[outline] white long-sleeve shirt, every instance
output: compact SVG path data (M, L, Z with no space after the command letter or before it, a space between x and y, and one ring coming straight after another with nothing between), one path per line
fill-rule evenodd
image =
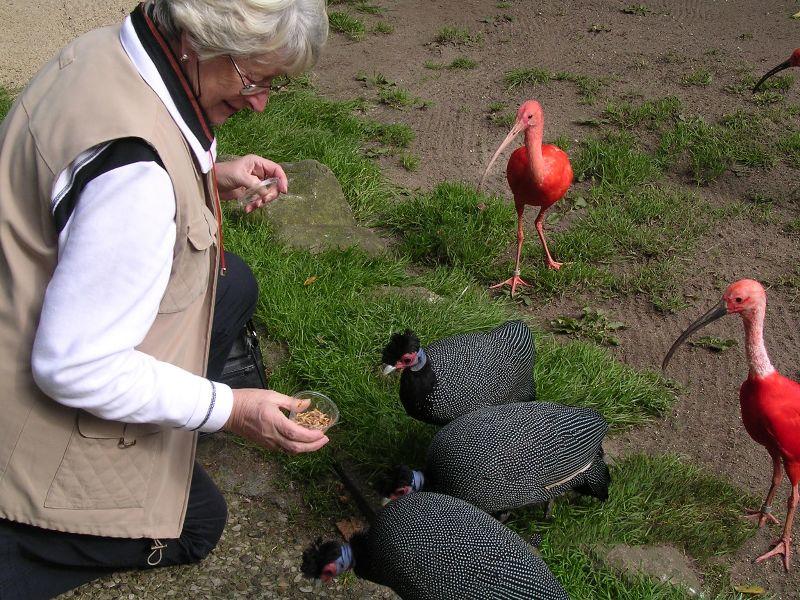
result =
M144 338L155 319L169 279L176 233L174 193L170 178L158 161L133 158L104 170L84 183L58 239L58 264L47 288L32 355L34 380L47 395L64 405L85 410L103 419L135 423L152 423L181 428L216 431L226 423L232 409L232 391L228 386L205 379L134 349ZM205 173L212 167L215 148L204 150L170 97L158 71L130 25L130 16L121 33L123 45L142 76L164 101L189 142ZM83 152L56 180L51 200L54 207L70 192L82 169L89 170L108 145Z

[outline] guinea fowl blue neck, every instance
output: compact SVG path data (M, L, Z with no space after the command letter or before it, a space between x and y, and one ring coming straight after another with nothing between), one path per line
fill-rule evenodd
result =
M422 347L416 352L416 362L409 367L412 371L417 372L421 370L425 366L427 362L427 357Z

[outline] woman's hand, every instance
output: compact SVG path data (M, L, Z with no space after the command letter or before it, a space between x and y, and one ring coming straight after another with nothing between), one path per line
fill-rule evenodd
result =
M264 447L275 450L283 450L291 454L316 451L329 441L322 431L305 428L290 420L279 408L290 410L297 408L303 408L307 401L301 401L272 390L254 389L233 389L233 410L224 428Z
M279 194L288 192L288 181L286 175L281 166L274 162L258 156L250 154L230 161L219 162L214 165L221 200L232 200L239 199L247 189L256 185L262 180L272 177L278 178L277 186L271 186L248 203L244 211L249 212L277 198Z

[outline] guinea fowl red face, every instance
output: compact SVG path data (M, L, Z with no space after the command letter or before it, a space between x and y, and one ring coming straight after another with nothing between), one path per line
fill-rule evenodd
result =
M320 578L323 582L327 582L334 578L338 574L337 567L335 562L332 562L325 565L322 570L320 574Z
M410 352L408 353L404 353L398 361L393 365L386 365L382 374L387 375L396 370L401 371L416 364L418 357L416 352Z

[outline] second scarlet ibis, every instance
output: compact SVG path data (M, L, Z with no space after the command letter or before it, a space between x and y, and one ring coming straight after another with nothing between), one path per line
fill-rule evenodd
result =
M744 323L749 373L739 392L742 420L746 430L753 439L767 449L772 459L772 481L766 498L760 509L749 511L749 517L757 520L760 528L769 520L777 525L778 521L772 514L771 504L782 479L782 465L791 483L792 488L788 503L786 520L782 535L774 544L773 548L756 559L760 562L777 555L782 555L784 567L788 571L790 565L792 524L800 496L798 488L800 481L800 384L781 375L771 364L763 341L763 330L766 308L766 292L756 280L744 279L730 285L717 305L696 321L678 338L669 350L662 364L664 370L676 348L693 333L705 325L727 314L740 314Z
M552 269L559 269L562 264L553 260L546 243L543 231L543 219L545 211L566 194L573 181L573 171L567 154L557 146L543 143L543 111L541 105L536 100L527 100L519 107L515 123L492 157L481 178L478 188L480 190L489 171L500 154L514 139L520 133L524 132L525 145L518 148L513 152L508 162L506 172L508 182L513 194L518 217L516 262L513 276L507 280L496 285L492 288L510 285L513 297L517 286L529 286L520 277L520 259L522 246L524 239L522 220L525 205L539 206L540 210L535 220L535 226L544 250L546 265Z
M753 88L753 94L759 91L763 83L772 76L781 71L788 68L800 66L800 48L796 48L793 52L790 58L776 66L764 75Z

